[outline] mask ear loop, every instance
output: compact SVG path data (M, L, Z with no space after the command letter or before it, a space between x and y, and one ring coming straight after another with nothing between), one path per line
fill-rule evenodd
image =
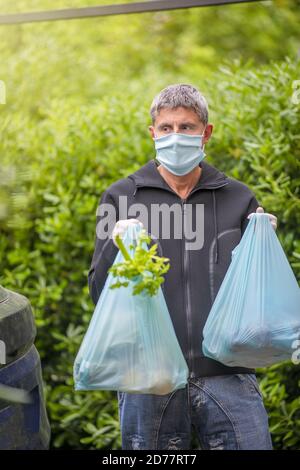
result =
M202 140L201 138L202 146L202 147L203 152L205 148L205 144L203 144L203 138L205 133L206 127L205 128L201 136Z

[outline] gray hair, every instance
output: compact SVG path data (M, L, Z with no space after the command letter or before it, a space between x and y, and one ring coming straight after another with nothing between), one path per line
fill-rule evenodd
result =
M198 89L191 85L187 84L174 84L165 88L153 99L150 110L150 113L153 125L156 118L162 108L168 108L173 109L179 107L183 107L193 109L198 116L201 122L205 125L208 123L208 105L204 96L200 93Z

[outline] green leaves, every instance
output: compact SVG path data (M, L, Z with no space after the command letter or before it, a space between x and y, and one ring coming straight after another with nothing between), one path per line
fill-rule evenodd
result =
M268 412L270 429L272 435L272 439L275 449L288 449L295 450L299 449L300 435L300 398L299 394L300 378L300 367L293 365L290 361L283 364L273 366L267 369L262 369L258 371L258 376L264 399L264 403Z
M156 13L154 23L149 25L149 16L137 15L132 34L128 34L128 19L104 19L98 29L86 23L85 34L78 34L79 22L58 23L2 29L0 45L2 76L10 89L8 103L0 108L0 219L0 283L27 296L32 304L38 329L37 346L41 356L47 393L47 404L52 430L52 446L68 448L119 448L120 442L116 395L102 392L74 393L72 377L72 364L94 308L89 296L87 274L93 254L97 206L102 192L117 180L132 173L154 156L153 143L147 134L149 106L154 95L163 87L182 79L199 87L208 98L214 130L212 138L206 146L207 162L251 187L266 211L278 216L278 234L296 274L300 275L300 207L299 203L300 185L300 107L292 102L293 82L300 79L300 63L294 58L260 67L231 59L241 52L246 57L256 56L262 63L272 56L282 57L296 46L295 36L299 36L299 7L292 10L273 3L259 8L244 5L188 11ZM261 371L261 382L276 448L300 448L299 365ZM168 265L156 258L156 250L151 247L148 254L142 251L120 269L114 284L130 283L148 295L154 293ZM144 41L135 40L145 31ZM37 35L41 40L37 46L34 39ZM272 49L264 43L272 40ZM263 29L269 34L255 34ZM213 22L214 28L204 27ZM44 50L49 54L44 61ZM224 57L230 60L224 65Z
M157 244L155 244L147 250L143 247L144 243L149 244L151 240L150 236L146 234L146 230L142 230L139 235L136 245L132 244L131 243L130 248L135 249L134 256L131 258L122 240L118 235L116 238L116 242L124 257L124 262L115 264L108 270L112 275L117 278L116 282L109 287L114 289L129 285L130 281L133 281L133 295L144 293L151 296L155 295L157 292L164 279L163 275L169 270L170 266L168 258L157 256Z

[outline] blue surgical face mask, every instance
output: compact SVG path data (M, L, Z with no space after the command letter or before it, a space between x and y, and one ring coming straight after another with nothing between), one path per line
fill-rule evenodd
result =
M156 159L169 171L174 174L179 176L184 175L192 171L203 159L205 157L203 141L204 131L202 135L194 135L178 133L171 133L158 138L154 138L156 153Z

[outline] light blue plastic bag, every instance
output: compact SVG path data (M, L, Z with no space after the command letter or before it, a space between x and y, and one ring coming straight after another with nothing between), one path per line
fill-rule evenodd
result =
M248 226L239 244L232 252L232 260L215 300L204 328L202 348L205 355L229 366L237 366L254 368L267 366L286 360L291 360L295 349L299 347L300 331L300 291L295 277L273 228L267 214L254 214L250 219Z
M188 368L178 342L161 288L155 296L148 296L144 294L132 295L133 281L130 281L128 286L110 290L110 285L116 281L110 272L97 304L87 331L74 363L74 378L76 390L110 390L140 393L150 393L160 395L170 393L174 390L185 387L188 375ZM128 228L123 238L124 245L131 255L135 249L129 246L138 237L141 227L137 224ZM119 251L114 262L118 263L124 261L123 254ZM143 246L147 249L146 242Z

